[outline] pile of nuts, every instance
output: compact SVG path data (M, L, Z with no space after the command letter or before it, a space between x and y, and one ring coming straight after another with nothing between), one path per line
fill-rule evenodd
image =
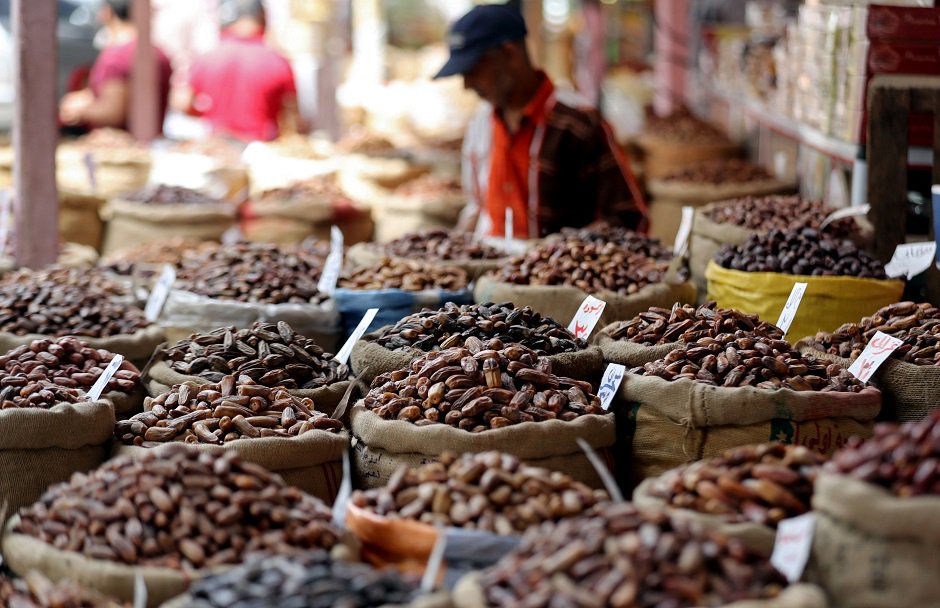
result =
M392 327L388 328L375 339L377 343L391 350L414 348L427 351L463 346L468 338L473 337L483 340L496 338L507 344L516 343L531 349L541 356L583 350L586 346L586 341L576 337L565 327L533 310L529 307L517 308L510 302L495 304L490 302L470 305L458 305L448 301L439 311L427 310L407 316Z
M194 189L178 186L165 185L164 184L149 187L139 191L125 194L121 198L127 201L139 203L158 205L180 204L189 205L215 205L224 204L224 201Z
M460 456L452 452L443 452L437 461L413 469L403 465L391 476L385 487L354 492L351 498L352 504L386 517L416 520L433 525L475 529L507 536L522 534L531 526L581 514L609 498L604 490L593 490L564 474L524 464L515 456L499 452L467 453Z
M774 598L786 585L786 581L764 557L745 548L739 541L699 530L695 525L679 520L672 520L662 511L649 512L638 510L630 503L607 504L597 508L591 516L571 518L530 528L516 549L481 574L480 582L489 606L624 606L640 608L723 606L739 600Z
M727 136L714 126L699 119L686 111L679 111L664 117L647 117L645 133L660 139L687 145L730 145L731 143Z
M849 240L835 240L810 228L805 228L799 231L785 232L774 230L764 234L752 235L744 244L735 246L725 244L715 257L715 263L725 268L749 272L772 272L808 276L845 276L880 279L887 279L883 264L859 248Z
M207 297L244 302L277 304L286 303L320 303L326 299L326 295L319 293L317 285L322 271L323 259L306 251L289 251L270 244L240 242L215 249L184 259L177 273L177 288Z
M505 253L493 247L475 241L466 234L462 233L431 229L423 231L411 233L384 244L376 244L375 248L386 255L412 259L462 260L479 259L496 259L506 257Z
M48 381L60 387L88 390L92 387L114 357L114 353L101 349L95 349L74 337L63 337L54 341L46 339L33 340L29 345L22 345L0 356L0 386L24 386L31 382ZM131 392L140 387L140 375L136 370L118 369L109 381L104 392L111 391Z
M761 232L772 230L790 231L806 227L819 230L823 222L833 210L820 201L810 201L797 196L774 195L776 196L749 196L717 204L704 214L707 218L718 224L729 224ZM852 219L844 218L830 223L826 229L826 234L841 238L852 236L858 231Z
M219 383L199 385L187 382L174 386L170 392L145 400L145 411L116 423L114 436L125 444L144 445L153 442L183 441L189 443L221 444L244 438L275 437L295 437L312 430L339 432L343 428L342 423L317 410L312 399L292 396L282 387L268 387L256 384L248 377L225 376Z
M461 268L436 264L418 260L395 260L385 257L375 265L358 269L341 277L338 283L339 287L356 290L400 289L406 291L420 291L432 289L454 291L466 289L468 285L467 273Z
M148 273L153 273L155 268L168 264L175 266L180 265L181 261L188 256L202 254L220 248L220 244L206 241L202 242L192 241L179 237L174 237L169 239L146 243L136 247L118 252L101 263L102 267L110 271L123 276L136 275L140 267L144 267Z
M696 462L668 471L656 480L650 489L652 495L665 500L669 506L719 516L729 521L749 521L775 528L781 520L800 515L811 509L811 499L816 476L825 458L805 447L773 443L740 447L729 450L714 458Z
M832 333L818 332L811 343L813 347L826 353L852 359L857 358L878 331L900 339L904 342L890 357L917 365L940 366L940 309L928 303L917 303L906 301L889 305L881 309L871 316L863 318L859 323L846 323Z
M266 386L279 386L289 389L315 389L344 379L349 375L347 366L336 362L332 353L327 353L313 340L297 334L286 322L281 321L276 324L257 322L247 329L237 330L233 327L222 327L207 333L195 334L165 349L162 355L171 369L185 375L198 376L210 382L220 382L225 375L247 376L257 383Z
M562 237L555 239L551 238L530 250L522 257L513 258L495 274L498 281L524 285L569 285L590 293L609 291L624 295L632 294L649 284L662 282L668 267L668 261L654 259L613 242L593 242L571 237Z
M627 251L658 260L672 260L673 254L671 250L663 246L659 239L649 237L626 228L605 224L579 228L563 228L558 235L548 237L599 244L612 243Z
M865 386L839 364L823 362L794 350L788 341L757 336L741 330L713 337L705 337L672 350L664 358L630 370L630 373L659 377L669 381L688 379L714 386L733 387L752 386L763 389L788 388L795 391L842 392L860 392Z
M54 584L37 571L33 570L27 573L24 579L13 579L6 577L0 577L0 605L10 608L120 608L128 605L104 598L82 588L71 580L64 579Z
M403 196L416 196L420 197L458 195L462 193L462 186L458 180L440 175L430 173L406 182L395 189L395 194Z
M61 403L79 403L87 400L84 392L74 388L67 388L47 380L40 380L32 381L28 380L26 374L22 372L5 376L0 382L0 409L21 408L30 408L49 409Z
M183 443L150 450L137 460L126 457L115 457L88 474L75 473L68 482L51 486L35 504L22 510L15 531L38 539L58 549L80 553L89 558L129 564L191 569L241 563L244 555L254 552L284 554L303 549L329 549L338 544L342 533L331 524L331 511L319 500L285 484L280 477L255 464L243 461L233 450L214 455Z
M606 332L613 340L626 340L640 344L653 345L681 342L690 343L706 337L715 338L719 335L744 331L754 335L774 339L783 338L783 332L773 324L760 320L757 315L744 313L733 309L718 309L714 300L697 307L675 303L671 309L652 307L630 320L618 322Z
M902 498L927 495L940 496L940 410L936 410L921 421L903 424L883 423L875 425L873 438L865 440L855 437L850 438L845 447L834 454L826 470L851 477L883 487L893 494Z
M332 201L341 200L350 200L332 179L319 177L293 183L288 186L265 191L258 198L259 202L274 202L320 200L325 199Z
M714 185L718 186L730 183L738 184L765 181L773 178L763 167L747 161L738 159L717 159L694 164L671 172L664 177L664 181Z
M464 347L431 352L414 360L409 368L379 375L373 380L370 391L365 399L365 406L383 418L408 421L420 426L443 423L474 433L525 422L555 419L571 421L583 415L603 413L599 399L588 382L552 375L551 361L520 345L504 345L500 340L492 339L485 343L472 336L465 341Z
M21 335L36 333L56 337L71 335L96 338L133 333L148 326L143 310L129 303L130 296L126 288L107 278L95 269L66 268L53 266L39 271L21 270L7 274L0 281L0 331Z
M227 608L231 606L288 606L310 608L332 608L336 606L351 608L376 608L393 605L408 605L417 592L417 584L406 580L394 570L377 570L368 565L334 560L324 550L288 556L252 555L239 567L194 581L188 593L187 608Z

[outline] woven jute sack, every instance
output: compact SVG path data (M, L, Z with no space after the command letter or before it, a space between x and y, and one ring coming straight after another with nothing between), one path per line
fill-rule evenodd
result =
M394 261L399 261L405 259L394 256L388 256L373 244L369 243L359 243L349 248L346 253L345 260L348 267L352 270L377 265L386 257L390 257ZM467 274L468 278L471 282L486 273L499 268L509 261L510 257L505 258L487 259L434 260L436 265L456 267L463 269Z
M160 351L158 351L142 379L148 394L153 397L170 391L173 386L186 382L201 384L208 383L204 378L178 373L170 367ZM319 388L311 389L292 389L288 391L293 396L312 399L317 410L331 415L342 399L351 382L342 380Z
M89 246L97 250L101 250L104 228L104 223L100 216L100 211L105 203L105 199L95 195L61 189L59 193L59 230L60 236L63 240Z
M74 581L83 587L109 597L128 602L134 601L136 579L138 575L142 578L147 590L147 608L156 608L164 602L185 592L194 578L205 575L208 571L184 572L168 568L147 566L134 566L89 558L77 552L60 550L33 537L12 531L20 518L15 517L7 523L2 544L4 559L14 573L22 576L31 571L38 571L54 582L65 580Z
M805 584L798 584L785 588L777 598L764 600L744 600L725 605L721 608L828 608L827 599L822 589L813 585ZM461 578L455 587L452 594L456 608L487 608L489 605L485 597L485 589L480 585L480 573L471 573Z
M131 362L138 368L142 368L146 365L154 351L164 340L164 332L158 325L150 325L132 334L120 334L101 338L82 336L75 336L93 348L107 350L111 352L123 355L125 359ZM44 339L56 339L49 336L37 334L29 334L19 335L6 332L0 332L0 353L4 353L21 345L28 344L35 340Z
M616 340L611 337L610 332L617 324L613 322L595 335L594 342L601 349L605 362L623 365L628 368L637 367L663 358L671 351L683 345L679 342L653 345L640 344L627 340Z
M15 513L18 509L37 501L50 484L67 481L74 472L85 472L95 468L106 460L110 438L113 433L115 417L110 402L102 400L72 404L61 403L48 410L36 408L13 408L0 410L0 502L6 501L9 513Z
M89 173L89 168L86 159L87 149L65 144L58 147L56 158L56 177L59 188L73 192L92 194L108 199L143 188L149 179L151 164L150 151L125 148L104 149L100 148L90 152L94 165L95 184L93 188Z
M630 470L636 482L658 475L682 464L715 456L730 448L773 441L804 446L824 454L831 454L853 435L871 437L874 419L881 407L881 392L869 386L858 393L848 393L758 389L754 387L716 387L686 379L670 381L657 377L626 374L621 384L615 405L618 415L626 421L618 441L629 462L617 464Z
M219 241L224 233L236 224L236 206L228 203L206 204L152 204L132 202L120 199L111 199L102 210L102 217L108 222L105 232L102 254L109 255L147 243L179 237L195 241Z
M855 479L821 472L816 481L813 502L816 519L811 558L807 578L825 588L835 608L883 608L889 606L940 606L940 586L936 585L940 568L940 497L930 496L899 498L879 487Z
M375 342L375 338L389 327L385 327L361 340L354 345L350 358L350 362L353 372L361 382L368 386L376 376L397 370L409 368L412 361L427 353L418 349L398 350L390 350ZM582 351L548 356L552 363L552 371L555 375L597 383L603 371L604 359L601 350L596 347L589 347Z
M572 319L588 294L574 286L519 285L498 281L491 275L484 275L477 280L474 290L474 301L478 303L485 302L511 302L530 306L535 310L562 323ZM644 286L634 294L626 296L604 291L592 295L607 302L598 326L605 326L616 321L629 319L653 306L668 308L675 303L696 303L696 291L694 285L688 281L665 281Z
M595 488L603 488L600 477L576 442L580 436L596 450L605 451L613 446L616 436L613 415L584 415L571 422L552 420L542 422L528 422L478 433L472 433L444 424L438 424L420 427L408 422L397 420L386 420L366 408L361 400L351 411L351 428L354 439L353 462L357 485L361 488L373 488L385 485L392 473L402 465L413 467L433 461L445 450L461 453L497 450L513 454L527 463L568 474L574 479Z
M883 409L878 419L903 422L918 422L940 407L940 366L922 366L889 358L878 368L873 377L872 383L882 390L883 398ZM835 362L847 368L852 364L853 360L822 352L812 347L808 339L797 342L797 348L802 352L818 358Z
M349 444L349 437L346 431L335 433L319 430L312 430L295 437L268 437L239 439L222 445L194 444L199 450L215 454L235 451L244 461L255 463L280 476L288 484L319 498L329 505L334 502L342 479L342 457ZM124 445L115 445L113 456L128 456L136 460L140 458L152 448Z
M653 494L653 487L658 478L646 478L633 492L632 501L637 507L657 511L666 510L671 517L696 523L708 530L720 533L725 536L739 540L748 547L769 558L772 552L776 534L775 530L768 526L752 522L739 522L729 521L726 516L704 514L688 509L680 509L669 506L665 500Z

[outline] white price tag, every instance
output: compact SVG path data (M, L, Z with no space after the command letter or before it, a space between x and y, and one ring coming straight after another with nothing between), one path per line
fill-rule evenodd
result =
M240 227L236 225L225 231L221 236L221 243L227 245L231 245L243 240L244 236Z
M380 308L369 308L360 322L347 341L336 355L335 358L340 364L346 364L350 356L355 343L361 338L374 319Z
M318 284L318 290L325 294L332 295L335 291L337 282L341 273L343 262L343 257L344 237L341 230L334 225L331 229L331 251L326 260L322 274Z
M624 365L610 363L606 369L597 394L601 401L602 408L606 411L609 409L625 374L626 369Z
M695 211L693 207L685 205L682 209L682 215L680 225L678 229L674 243L674 255L678 257L685 255L688 245L688 241L691 233Z
M600 318L607 303L592 296L587 296L580 306L576 314L569 324L568 330L575 334L576 337L587 340Z
M895 251L892 258L884 267L887 275L892 278L904 276L909 279L927 270L935 261L937 246L937 242L918 242L920 243L900 244Z
M437 539L428 560L421 582L421 591L426 594L430 594L435 590L441 567L442 567L447 544L447 536L445 528L440 525L436 527Z
M134 608L146 608L149 602L148 592L144 578L141 572L139 571L135 573L134 594L134 600L133 604Z
M83 159L87 172L90 189L93 194L97 194L98 190L96 172L96 164L94 156L91 152L85 152Z
M176 279L175 270L172 265L166 264L156 282L148 298L145 309L145 316L148 321L153 322L158 319L174 283Z
M871 208L870 205L866 205L854 206L848 207L835 211L825 218L820 226L820 230L824 230L831 223L840 219L851 217L863 216L867 215Z
M507 248L514 238L514 224L513 209L510 207L505 210L504 225L504 238Z
M124 361L124 357L119 354L115 354L112 360L99 377L88 393L88 396L91 401L95 401L99 399L107 384Z
M796 282L793 287L790 295L780 315L776 324L783 332L785 337L796 315L808 284L804 283Z
M797 517L779 521L771 561L772 565L787 578L790 583L795 583L800 580L810 557L814 532L815 522L813 513L808 513Z
M848 371L862 382L868 382L871 377L890 355L903 344L903 341L879 331L872 338L859 357L853 362Z
M4 189L0 191L0 255L5 255L9 233L10 212L12 197L9 190Z

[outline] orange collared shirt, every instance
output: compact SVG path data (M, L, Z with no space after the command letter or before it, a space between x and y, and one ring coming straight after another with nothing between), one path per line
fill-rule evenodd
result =
M491 218L491 236L505 236L506 209L511 208L513 212L513 238L535 238L539 237L538 216L538 197L530 190L537 187L535 176L538 151L532 149L537 132L543 129L548 112L553 102L555 87L547 75L541 73L542 81L534 96L524 109L519 129L511 133L498 111L493 112L492 125L493 133L488 186L486 198L486 208Z

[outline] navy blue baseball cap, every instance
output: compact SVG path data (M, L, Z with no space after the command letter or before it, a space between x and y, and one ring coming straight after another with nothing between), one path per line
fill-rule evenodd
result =
M523 17L517 9L506 5L490 5L478 5L453 24L447 39L450 55L448 61L434 77L434 79L466 73L472 69L485 51L506 42L513 42L525 38L527 31Z

